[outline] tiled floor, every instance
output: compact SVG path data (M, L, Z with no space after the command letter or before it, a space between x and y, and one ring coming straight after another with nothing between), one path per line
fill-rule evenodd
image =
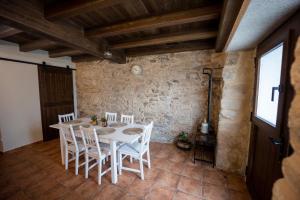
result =
M96 180L97 172L96 168L92 170L88 179L84 179L83 174L83 168L81 168L78 176L74 176L74 166L73 162L67 174L60 162L60 158L59 143L57 139L46 143L39 143L31 145L0 155L0 199L99 199L103 200L124 199L124 200L145 199L165 200L172 199L176 200L213 199L223 199L238 200L249 199L248 193L241 177L223 172L209 167L199 163L193 164L190 153L179 151L174 145L168 144L151 143L152 170L145 168L145 179L143 182L136 174L129 172L124 172L119 178L118 184L114 185L110 183L110 175L108 174L103 177L102 185L98 186ZM138 166L136 161L132 164L125 161L125 165Z

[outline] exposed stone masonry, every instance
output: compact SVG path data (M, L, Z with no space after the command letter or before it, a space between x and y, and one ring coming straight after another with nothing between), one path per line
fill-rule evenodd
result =
M242 51L240 52L236 52L217 54L215 58L219 60L219 63L223 63L223 79L224 83L219 120L218 132L217 139L218 143L217 152L217 167L234 173L244 174L247 163L250 137L250 129L251 125L250 120L250 114L252 110L252 100L255 74L254 59L255 51Z
M82 117L94 114L102 117L106 111L128 114L134 114L136 121L147 122L154 120L154 129L152 135L152 141L167 142L172 142L175 136L181 131L194 132L201 121L206 118L208 78L201 73L204 67L214 68L213 83L213 97L212 102L213 106L212 119L213 125L218 133L217 137L218 141L216 155L217 167L232 172L244 173L247 160L250 130L249 116L251 111L254 71L253 51L231 53L227 54L204 50L191 52L175 53L129 58L126 64L116 64L105 61L85 62L77 64L77 73L78 109ZM143 69L143 74L137 76L132 74L130 70L133 65L140 65ZM220 114L220 102L222 97L221 112Z
M282 170L284 178L280 179L276 181L273 187L273 195L272 200L298 200L300 196L300 135L300 39L299 37L295 51L295 60L292 66L291 72L291 81L295 91L295 95L293 99L291 107L289 111L289 117L290 139L290 143L294 151L292 155L284 159L282 163Z
M136 121L147 122L154 120L154 127L152 140L163 142L171 142L180 131L186 131L191 132L195 131L197 126L206 116L208 77L202 74L203 67L210 67L217 68L218 64L212 62L211 57L214 51L198 51L194 52L175 53L140 57L129 58L126 64L116 64L105 61L86 62L77 64L77 73L78 109L81 115L89 115L96 114L102 117L106 111L128 114L134 114ZM214 110L212 115L214 127L218 125L219 104L221 96L221 88L222 80L220 77L222 72L219 68L216 72L213 84L213 106ZM143 69L143 75L133 75L130 70L134 64L140 65Z

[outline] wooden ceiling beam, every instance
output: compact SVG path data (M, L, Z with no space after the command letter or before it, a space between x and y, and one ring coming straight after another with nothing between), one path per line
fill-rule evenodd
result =
M46 39L39 39L41 40L37 40L23 44L20 44L20 51L27 52L39 49L45 49L54 47L58 45L57 43Z
M161 46L142 47L129 49L124 52L126 52L126 56L132 56L130 57L140 56L151 55L169 53L183 52L188 51L192 51L210 49L214 49L215 44L214 40L207 40L205 41L198 41L190 42L175 44L169 44Z
M81 51L74 49L63 48L59 49L51 50L49 52L49 57L53 58L67 56L71 56L83 54Z
M75 63L79 62L83 62L94 61L100 61L104 60L97 57L89 55L78 55L76 56L72 56L71 59L72 57L72 62L77 62Z
M133 21L127 22L105 27L98 27L89 29L85 32L87 36L92 37L108 37L117 35L124 34L151 29L176 25L195 22L212 20L217 19L220 15L221 10L221 6L217 5L213 6L209 6L190 10L176 12L174 13L157 16L147 18Z
M74 0L70 1L59 1L56 3L47 7L45 7L45 15L46 19L51 20L58 20L66 18L70 18L70 17L79 15L93 10L98 9L97 10L112 6L114 5L122 2L122 0Z
M22 32L23 31L10 27L4 26L0 28L0 39L1 39L15 35Z
M230 33L237 18L239 12L244 0L233 0L235 1L229 0L224 0L223 6L220 23L219 26L219 30L216 43L216 50L217 52L221 52L224 48L229 37Z
M81 30L65 25L54 23L44 18L43 8L39 1L30 1L8 0L2 0L0 3L0 20L7 25L18 28L18 29L34 33L40 36L40 37L48 39L62 45L70 48L79 50L85 53L101 58L105 58L104 53L106 49L107 44L103 43L99 44L85 37ZM122 52L115 52L111 58L106 58L115 62L122 63L126 62L125 54Z
M134 41L125 42L111 45L111 49L124 49L138 47L145 46L149 46L162 44L178 42L190 41L194 40L205 39L215 38L217 35L217 31L193 31L191 32L166 34L160 35L153 37L143 39Z

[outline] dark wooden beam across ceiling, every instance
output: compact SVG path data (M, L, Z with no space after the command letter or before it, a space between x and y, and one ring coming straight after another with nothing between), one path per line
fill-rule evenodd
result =
M147 46L157 45L162 44L178 42L190 41L194 40L205 39L215 38L217 35L217 31L204 31L200 30L202 31L196 31L180 33L173 34L175 33L168 34L164 34L153 37L143 39L115 44L111 45L111 49L124 49L136 47Z
M15 35L22 32L22 31L11 27L5 26L1 26L0 29L0 39L1 39Z
M72 56L72 62L81 62L96 61L101 61L104 59L100 59L97 57L89 55L79 55L75 56Z
M92 28L86 31L86 35L92 37L106 37L124 34L156 28L165 27L182 24L195 22L211 20L219 18L221 10L221 6L217 5L214 6L210 6L194 9L176 12L174 13L166 14L133 21L127 22L105 27L100 27Z
M43 8L38 1L31 2L27 1L11 0L2 0L0 3L0 20L7 25L18 28L18 29L34 33L40 35L40 36L59 43L70 48L79 50L83 52L100 58L104 58L104 52L106 48L106 44L98 44L92 41L84 36L81 30L68 26L56 23L49 21L44 18ZM122 63L126 61L124 53L120 52L115 52L111 58L107 58L115 62Z
M84 54L81 51L72 49L64 48L63 49L59 49L51 50L49 52L49 57L53 58L65 56L70 56Z
M94 10L98 9L97 10L112 6L114 5L122 2L122 0L74 0L70 1L59 1L56 3L52 5L45 7L45 17L49 20L57 20L67 18L85 13Z
M130 49L126 50L126 56L133 56L131 57L138 56L153 55L157 54L170 53L182 52L187 51L191 51L209 49L213 49L215 45L215 44L214 40L208 40L204 41L199 41L189 42L174 44L168 44L160 46L142 47Z
M41 40L37 40L23 44L20 44L20 51L27 52L39 49L45 49L57 46L57 43L46 39L39 39Z
M244 0L224 0L222 12L219 26L219 30L217 38L216 46L216 50L217 52L221 52L224 48L229 37L229 36L239 12Z

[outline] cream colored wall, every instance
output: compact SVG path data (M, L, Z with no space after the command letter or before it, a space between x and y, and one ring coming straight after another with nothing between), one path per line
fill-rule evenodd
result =
M42 140L42 133L40 109L39 95L37 67L34 65L26 65L13 62L1 61L0 59L0 89L1 93L0 106L0 126L2 135L3 151L7 151L31 143Z
M33 65L7 61L0 60L0 151L6 151L41 140L42 140L42 131L39 94L38 75L37 65ZM20 60L39 63L46 62L46 64L63 67L67 65L75 69L75 65L71 62L69 58L54 59L49 57L46 51L37 51L26 53L19 51L19 47L15 44L6 42L0 40L0 57ZM76 108L76 85L74 80L74 96L75 110ZM73 76L75 76L75 72L73 70Z

